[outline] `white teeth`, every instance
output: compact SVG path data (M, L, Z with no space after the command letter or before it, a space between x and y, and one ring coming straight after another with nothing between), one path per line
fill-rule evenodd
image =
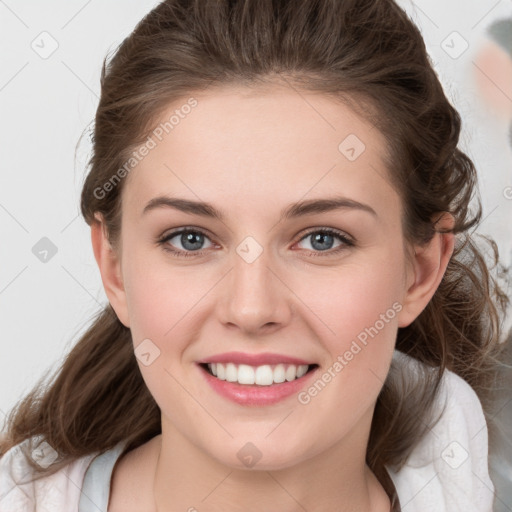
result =
M281 383L285 381L285 368L283 364L278 364L274 369L273 375L273 379L275 383Z
M254 369L250 366L246 365L239 365L238 368L238 379L237 379L240 384L254 384L255 382L255 373Z
M225 380L226 379L225 372L225 366L217 363L217 378L221 380Z
M300 365L297 370L297 378L299 378L306 374L308 369L308 365Z
M226 371L225 376L226 374L226 380L230 382L236 382L238 377L238 374L236 366L232 363L228 363L226 366Z
M285 377L287 381L291 381L295 380L297 372L297 368L295 366L291 365L286 369L285 376Z
M268 365L264 365L256 368L255 377L255 384L267 386L273 384L273 373L272 368Z
M277 383L282 383L286 381L292 381L305 375L308 371L309 365L292 365L278 364L274 366L268 365L263 365L256 367L243 364L237 365L233 363L209 363L208 367L212 374L216 376L219 380L225 380L229 382L237 382L240 384L267 386Z

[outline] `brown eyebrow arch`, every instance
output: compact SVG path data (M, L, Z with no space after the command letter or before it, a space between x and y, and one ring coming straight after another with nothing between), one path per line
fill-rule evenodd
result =
M354 209L367 212L377 217L375 210L368 205L359 202L345 197L332 197L334 198L316 199L302 201L292 204L287 207L281 212L280 221L308 215L323 213L339 209ZM179 198L173 198L165 196L159 196L150 200L143 209L142 216L153 209L162 208L172 208L183 212L201 216L213 218L223 221L225 220L224 214L209 203Z

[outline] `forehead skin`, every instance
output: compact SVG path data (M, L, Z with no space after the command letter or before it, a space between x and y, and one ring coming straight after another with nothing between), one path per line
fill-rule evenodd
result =
M226 227L230 229L243 220L247 229L269 229L275 225L283 208L296 201L341 195L369 204L377 213L381 228L390 223L396 224L401 214L401 205L397 194L389 182L383 160L387 150L385 138L375 127L357 115L345 105L321 94L299 92L287 87L276 86L269 89L250 89L242 87L224 87L207 93L193 94L198 102L160 141L153 136L156 145L130 173L123 194L123 222L139 223L145 203L160 194L210 202L226 213ZM172 104L161 116L159 122L165 123L177 109L186 103L186 98ZM344 148L355 146L356 151L361 154L353 161L348 158Z

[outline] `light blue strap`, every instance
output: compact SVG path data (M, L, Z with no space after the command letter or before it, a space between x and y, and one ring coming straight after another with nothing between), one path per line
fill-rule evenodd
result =
M85 474L78 507L78 512L107 512L109 497L112 473L115 463L123 451L125 446L125 441L119 443L113 448L103 453L96 456L92 461Z

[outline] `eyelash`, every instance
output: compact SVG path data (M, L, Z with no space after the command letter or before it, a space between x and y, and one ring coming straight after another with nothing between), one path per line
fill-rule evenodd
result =
M354 242L341 232L330 228L317 228L308 232L299 239L298 242L303 240L312 234L320 233L325 234L332 235L342 242L344 243L338 247L338 248L326 251L308 251L311 256L318 257L316 256L326 257L336 255L347 248L355 246ZM170 233L157 240L158 245L161 245L164 250L168 252L173 256L186 258L201 255L203 251L184 251L168 248L167 243L168 241L178 235L184 233L193 233L203 235L208 238L210 237L202 230L195 228L183 228L181 229Z

